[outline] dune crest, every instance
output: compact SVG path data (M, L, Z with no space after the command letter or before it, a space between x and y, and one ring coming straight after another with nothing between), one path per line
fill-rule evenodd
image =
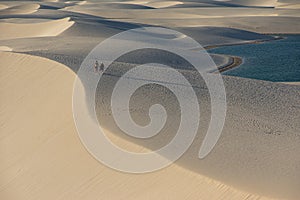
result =
M0 11L0 15L15 15L26 14L30 14L36 12L40 7L40 5L38 4L26 4L24 5L14 6L6 8Z
M165 8L177 5L183 4L183 2L179 1L151 1L149 2L145 4L143 4L154 8Z
M2 10L7 8L9 7L3 4L0 4L0 10Z
M7 39L24 38L39 37L56 36L63 32L69 28L74 24L74 21L70 21L70 17L66 17L66 18L55 20L51 20L46 22L36 23L27 24L5 23L0 23L0 29L5 31L0 31L0 39L2 40Z
M0 46L0 51L12 51L12 48L11 48L7 46Z

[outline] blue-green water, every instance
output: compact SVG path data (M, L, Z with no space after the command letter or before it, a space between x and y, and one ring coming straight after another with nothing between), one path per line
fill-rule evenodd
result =
M300 35L286 35L285 39L262 43L260 44L253 44L230 46L219 47L219 48L209 50L210 53L233 55L238 56L243 58L243 64L238 67L232 69L224 72L223 74L248 78L271 81L278 82L300 82Z

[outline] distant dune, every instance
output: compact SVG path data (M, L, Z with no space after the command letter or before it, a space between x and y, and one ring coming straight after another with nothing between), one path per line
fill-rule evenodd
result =
M198 1L186 0L184 1L125 1L112 6L106 2L101 3L91 2L81 5L77 5L66 7L63 10L93 15L110 19L117 21L155 25L173 27L179 27L183 26L188 27L213 26L222 27L228 27L252 31L262 33L296 33L300 31L300 22L293 17L299 17L299 12L297 12L297 3L290 1L283 1L277 2L276 0L260 1L245 0L241 1L236 0L226 1L210 1L206 0ZM145 7L154 9L145 9Z
M68 21L71 19L67 17L67 18L56 20L50 20L46 22L25 24L25 23L20 24L14 23L0 23L0 29L5 31L0 31L0 39L11 39L22 38L37 37L41 37L54 36L58 35L70 27L75 23L71 21Z
M26 14L30 14L35 12L39 9L40 5L38 4L24 4L26 5L14 6L5 8L0 11L0 16L3 15L11 15Z

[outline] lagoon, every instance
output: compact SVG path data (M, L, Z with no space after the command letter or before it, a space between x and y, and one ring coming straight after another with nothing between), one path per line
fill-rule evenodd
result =
M247 78L263 80L277 82L300 82L300 35L284 35L284 39L271 41L257 44L251 44L228 46L219 47L208 51L209 53L230 55L237 56L243 58L243 63L237 67L224 72L222 74L233 76L237 76Z

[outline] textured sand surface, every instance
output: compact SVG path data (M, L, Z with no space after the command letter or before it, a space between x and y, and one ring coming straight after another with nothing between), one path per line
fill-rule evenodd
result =
M155 173L139 175L124 174L110 169L97 162L84 148L78 138L73 120L71 107L73 84L76 75L64 65L42 58L12 53L0 53L1 73L1 117L3 124L1 128L1 136L0 195L2 199L117 199L121 197L125 199L164 199L172 196L177 199L220 199L265 199L239 191L221 183L175 165ZM120 138L116 137L112 139L125 147L141 151L141 147ZM16 66L23 66L17 70Z

